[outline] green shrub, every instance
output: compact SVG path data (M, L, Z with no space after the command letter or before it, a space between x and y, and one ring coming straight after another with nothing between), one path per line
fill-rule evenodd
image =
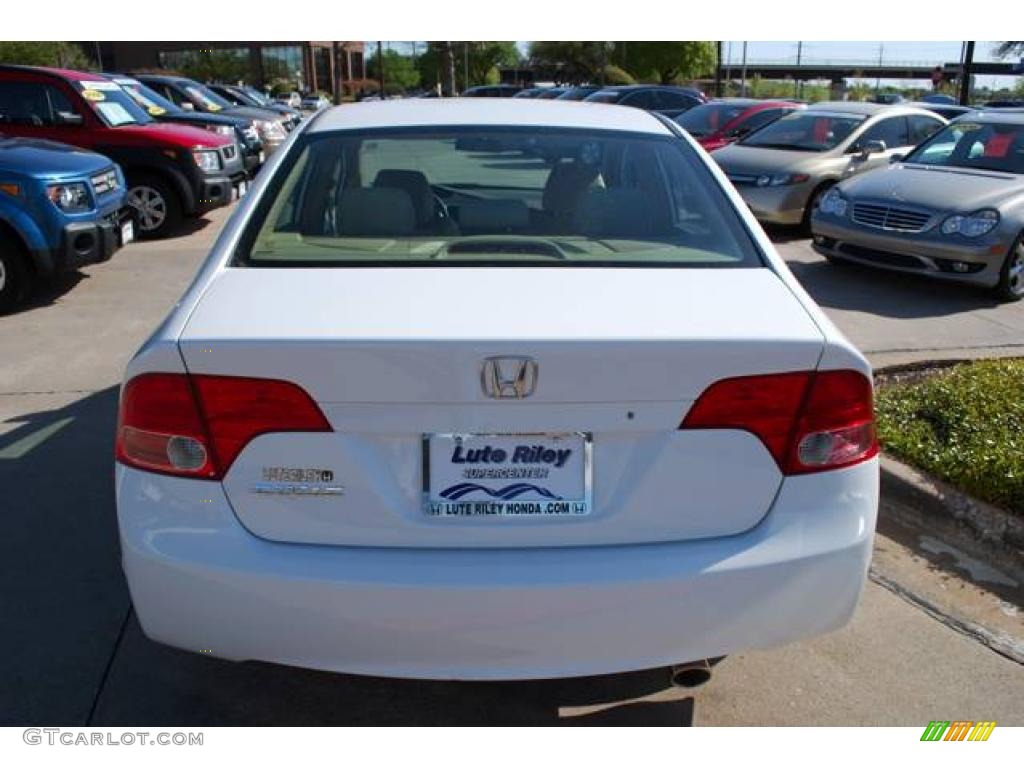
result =
M636 80L630 74L620 67L613 65L606 65L603 70L604 78L604 82L609 85L630 85L635 84Z
M1018 513L1024 514L1024 359L984 361L960 365L915 384L884 388L878 393L876 407L880 440L885 450L973 495Z

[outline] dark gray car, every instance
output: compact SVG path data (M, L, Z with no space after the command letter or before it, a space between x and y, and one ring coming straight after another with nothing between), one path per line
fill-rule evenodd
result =
M1024 112L984 111L962 116L891 166L842 182L826 194L811 219L815 249L828 258L854 261L869 265L994 288L1002 299L1012 301L1024 298Z
M189 110L241 116L252 119L268 156L280 146L286 138L287 133L282 115L270 110L259 108L236 106L227 101L201 83L182 76L139 73L133 76L178 106Z

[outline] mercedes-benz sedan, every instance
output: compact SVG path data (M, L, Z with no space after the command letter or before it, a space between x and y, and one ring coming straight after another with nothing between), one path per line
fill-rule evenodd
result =
M878 477L869 366L798 285L721 173L673 122L641 110L554 101L390 100L323 110L295 131L236 211L189 290L128 366L122 391L116 445L117 503L125 571L142 628L155 641L227 658L390 676L469 679L563 677L667 666L790 641L843 626L855 608L868 568L876 516ZM523 154L522 146L538 147L544 159Z
M1024 298L1024 114L996 110L976 113L958 119L894 165L840 184L827 193L812 220L814 249L831 259L848 260L882 268L960 281L994 289L1002 300L1015 301Z

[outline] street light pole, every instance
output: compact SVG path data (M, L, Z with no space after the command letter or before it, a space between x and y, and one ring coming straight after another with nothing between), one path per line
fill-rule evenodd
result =
M732 41L728 41L726 51L725 78L726 82L725 87L725 94L728 95L731 84L731 59Z
M716 65L715 72L714 89L716 97L722 97L722 41L716 41Z
M382 45L382 41L377 41L377 53L378 73L380 96L382 101L385 97L385 82L384 63Z
M970 98L970 88L971 72L973 65L973 61L975 41L966 41L966 43L961 70L961 79L959 93L959 101L961 105L968 105Z
M795 92L796 98L800 98L802 94L802 80L800 77L799 69L801 65L802 53L802 41L798 41L797 54L796 58L797 78Z
M741 84L741 94L744 98L747 94L747 41L744 40L742 50L742 61Z

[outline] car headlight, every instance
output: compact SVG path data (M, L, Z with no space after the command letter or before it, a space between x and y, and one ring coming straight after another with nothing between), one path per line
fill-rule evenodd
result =
M256 121L255 125L257 129L264 141L282 140L285 136L285 131L281 123L276 121Z
M847 207L847 201L843 196L839 190L833 187L822 197L819 203L819 211L823 213L841 217L846 215Z
M92 205L87 185L80 182L73 183L48 185L47 190L50 200L62 211L70 213L86 211L91 209Z
M806 182L809 178L808 174L791 173L779 173L775 174L765 175L759 176L756 180L757 187L771 187L784 186Z
M218 152L214 150L195 150L192 154L196 164L203 172L213 172L221 169L221 162Z
M990 209L985 209L966 215L951 215L943 221L941 228L942 233L948 235L959 234L969 238L979 237L989 232L999 223L1000 217L997 211Z

